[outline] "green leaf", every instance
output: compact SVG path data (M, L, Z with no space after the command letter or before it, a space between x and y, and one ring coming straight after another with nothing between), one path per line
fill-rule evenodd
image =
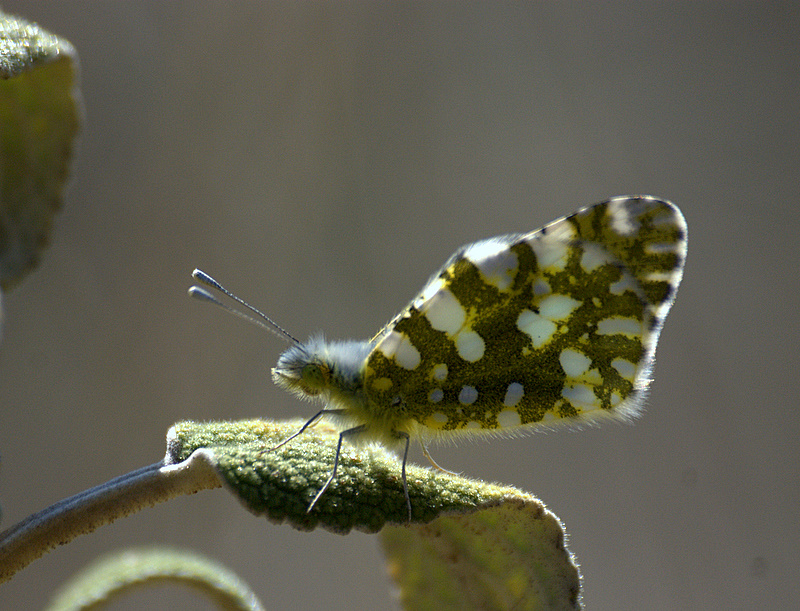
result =
M354 528L366 532L377 532L387 523L407 523L408 514L401 477L401 464L394 454L377 445L359 448L343 443L337 477L311 512L307 511L310 502L329 477L334 461L339 432L322 422L275 451L268 451L301 428L303 421L275 422L252 420L246 421L207 423L183 422L176 424L168 434L168 463L177 463L188 457L195 449L206 448L213 452L222 477L250 511L276 522L287 522L301 530L311 530L317 527L344 534ZM479 505L499 501L506 494L518 492L510 488L494 486L408 464L407 477L414 522L428 523L443 512L475 510Z
M572 557L566 548L563 524L537 500L508 499L501 504L471 514L441 517L430 524L414 528L386 527L381 534L389 565L389 573L397 584L403 609L411 610L472 609L514 609L520 611L580 609L580 575Z
M167 464L179 463L201 448L211 453L225 482L251 512L277 522L285 522L302 531L320 527L343 534L355 529L371 533L382 529L392 576L397 580L406 609L475 608L580 609L580 574L567 548L562 524L538 499L514 488L482 482L409 464L406 470L413 517L409 524L402 483L400 459L377 445L357 448L343 444L338 475L309 514L308 505L330 476L339 432L322 422L278 449L269 451L303 426L302 420L281 423L256 420L233 422L199 423L189 421L176 424L168 434Z
M221 564L193 552L161 548L128 549L101 557L72 578L54 595L45 611L73 611L106 608L109 602L125 593L158 582L180 583L201 591L221 608L231 611L263 611L263 607L247 584Z
M38 264L42 252L48 241L54 214L60 208L63 190L68 176L71 156L80 121L80 106L77 85L77 54L70 43L25 20L0 13L0 287L7 289Z

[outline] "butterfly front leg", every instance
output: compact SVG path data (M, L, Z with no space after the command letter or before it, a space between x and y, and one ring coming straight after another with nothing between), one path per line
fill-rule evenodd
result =
M335 456L333 468L330 476L310 504L307 510L307 514L311 512L317 502L321 497L335 478L337 473L339 462L341 448L343 440L347 436L351 436L361 434L367 429L367 425L362 425L343 431L340 433ZM345 410L322 410L315 418L325 413L336 412L340 413ZM301 430L295 436L303 431Z

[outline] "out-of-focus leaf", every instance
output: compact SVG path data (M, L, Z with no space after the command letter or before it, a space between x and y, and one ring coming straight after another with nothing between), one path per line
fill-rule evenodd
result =
M55 594L46 611L85 611L107 608L111 601L130 591L160 582L183 584L204 593L222 609L230 611L263 611L263 607L247 584L235 574L219 563L193 552L163 548L125 550L102 557L76 575Z
M78 63L77 54L70 43L23 19L0 13L0 288L8 289L36 266L48 241L54 215L59 208L70 167L70 161L80 122L80 103L77 85Z
M389 526L380 532L389 564L389 573L397 585L403 609L416 611L451 609L464 609L538 611L574 611L581 608L580 573L565 544L565 532L559 519L535 499L509 498L502 503L463 515L443 516L429 524L408 528Z

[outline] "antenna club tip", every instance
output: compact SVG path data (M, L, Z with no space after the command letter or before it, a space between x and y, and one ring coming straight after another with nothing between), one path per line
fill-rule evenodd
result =
M208 291L201 287L193 286L188 289L188 294L190 297L198 299L198 300L210 302L225 307L222 303Z
M196 280L202 283L212 287L222 292L226 292L224 288L213 278L208 274L197 268L193 271L192 275Z
M188 291L189 296L213 303L233 314L258 325L266 329L285 340L296 345L300 345L299 341L289 334L263 313L229 291L202 270L195 268L191 275L198 281L222 293L237 302L259 318L254 318L238 310L232 308L222 303L208 291L198 286L192 286Z

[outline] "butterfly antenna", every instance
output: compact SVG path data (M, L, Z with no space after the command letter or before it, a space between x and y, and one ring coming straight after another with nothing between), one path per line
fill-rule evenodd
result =
M295 345L302 345L299 341L281 327L262 312L228 290L210 276L199 269L195 269L191 275L199 282L213 288L232 299L257 316L255 317L229 306L218 299L210 292L204 288L197 286L190 287L188 292L191 297L211 303L236 316L252 323Z

